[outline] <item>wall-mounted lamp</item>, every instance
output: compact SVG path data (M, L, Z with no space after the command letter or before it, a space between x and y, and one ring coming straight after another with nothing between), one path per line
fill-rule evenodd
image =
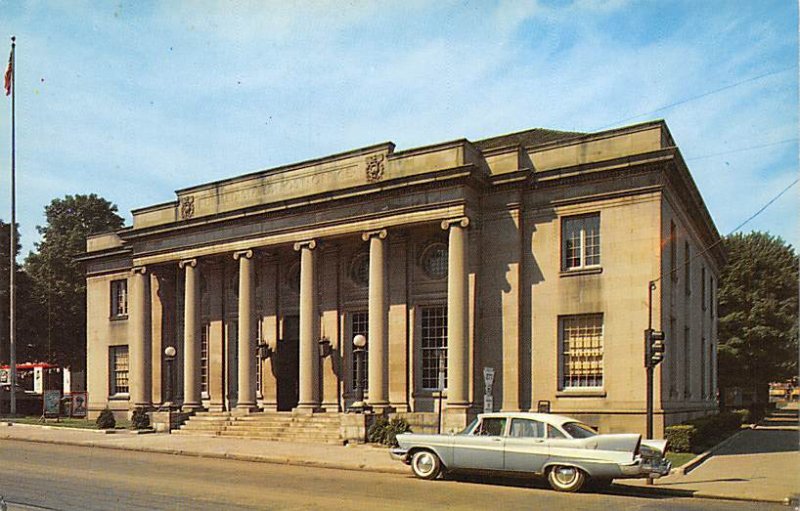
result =
M271 346L265 342L259 341L256 347L257 351L257 355L263 360L270 358L274 353Z
M318 342L319 350L319 354L320 358L324 358L330 356L332 352L332 348L330 340L326 337L322 337Z

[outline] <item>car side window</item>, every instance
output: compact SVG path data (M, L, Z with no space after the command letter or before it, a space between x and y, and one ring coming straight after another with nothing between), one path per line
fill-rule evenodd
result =
M506 418L484 418L478 428L477 427L474 434L482 436L502 436L505 430Z
M545 438L545 426L543 422L527 419L512 419L511 425L510 436L518 438Z
M553 426L552 425L548 425L547 429L548 435L549 438L554 439L565 439L566 437L562 432Z

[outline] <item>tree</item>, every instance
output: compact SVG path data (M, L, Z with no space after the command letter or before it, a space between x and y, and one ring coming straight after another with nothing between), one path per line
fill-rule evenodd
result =
M35 360L45 358L43 351L39 349L40 334L39 329L41 310L34 296L33 289L33 282L17 263L15 274L15 337L17 357L18 362ZM0 221L0 363L9 363L9 275L10 259L9 255L10 233L10 224ZM19 255L21 249L18 225L15 230L15 254Z
M36 226L43 240L35 245L38 252L29 253L25 263L25 268L33 282L35 299L44 312L44 321L39 322L44 330L42 336L52 360L75 369L83 369L85 365L86 343L86 292L85 277L82 267L74 258L86 250L86 240L89 235L119 229L123 224L123 219L118 215L116 206L95 194L87 195L68 195L61 199L55 199L45 208L46 226Z
M728 236L725 241L729 262L722 272L719 294L719 383L722 388L734 386L749 387L756 386L763 397L768 383L787 379L797 373L798 319L798 260L793 248L780 238L761 232Z

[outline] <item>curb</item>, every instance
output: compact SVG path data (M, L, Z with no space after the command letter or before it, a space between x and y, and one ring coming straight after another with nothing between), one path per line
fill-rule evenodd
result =
M223 459L250 462L265 463L294 466L383 473L390 474L409 474L408 470L404 467L391 468L385 467L370 467L364 464L347 464L332 462L310 460L288 457L252 455L224 452L220 453L192 451L180 449L149 447L141 447L101 444L90 441L79 441L21 438L5 435L1 435L0 440L6 440L55 445L64 445L80 447L89 447L113 450L141 452L184 456L213 459Z
M632 485L628 485L623 482L615 483L611 488L623 489L626 495L645 497L651 497L655 494L664 496L677 497L704 498L704 499L730 501L743 502L756 502L786 504L788 499L773 498L775 499L745 497L721 495L702 491L688 490L681 490L653 487L644 487L646 490L641 487Z
M700 465L715 453L727 445L739 436L751 428L746 429L742 429L727 438L721 442L712 447L708 450L700 454L683 465L675 469L675 473L682 475L686 475Z

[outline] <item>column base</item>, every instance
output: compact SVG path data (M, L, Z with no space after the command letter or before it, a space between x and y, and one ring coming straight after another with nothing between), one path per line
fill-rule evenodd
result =
M379 403L369 403L367 406L371 407L374 413L378 414L383 415L395 412L395 408L387 402L383 402Z
M368 404L363 401L358 401L351 404L347 411L351 413L363 414L364 413L372 413L372 407Z
M245 415L256 412L261 410L254 404L241 403L236 406L232 411L233 414L238 415Z
M312 403L305 404L300 404L292 410L292 414L307 414L320 413L326 410L319 405L320 404Z
M182 407L181 406L181 411L193 414L204 410L201 403L184 403Z

